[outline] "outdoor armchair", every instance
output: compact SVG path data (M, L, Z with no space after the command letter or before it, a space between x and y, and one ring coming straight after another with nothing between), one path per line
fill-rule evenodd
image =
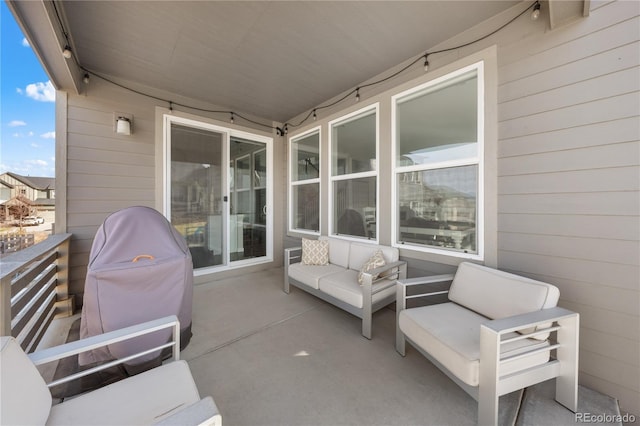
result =
M175 315L35 352L27 355L13 337L3 336L0 341L1 391L0 424L95 425L143 425L147 424L204 425L221 426L221 417L211 396L201 399L187 363L179 359L180 324ZM146 349L129 357L109 362L51 382L46 384L36 366L128 339L147 336L167 328L172 329L172 338L170 342ZM109 368L137 357L160 351L166 348L172 348L172 358L163 365L67 400L52 406L52 397L48 388Z
M497 425L499 397L537 383L556 378L556 400L575 413L577 409L577 391L579 314L557 307L559 292L557 288L549 284L475 264L464 262L459 265L456 274L397 280L397 311L396 350L405 356L405 341L409 341L413 346L478 401L478 423L482 425ZM442 298L446 295L448 302L408 308L409 301ZM428 289L451 282L449 290L440 288Z

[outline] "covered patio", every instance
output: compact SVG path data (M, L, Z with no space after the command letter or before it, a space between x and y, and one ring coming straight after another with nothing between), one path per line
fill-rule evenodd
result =
M196 264L192 344L184 351L202 394L213 394L228 424L474 424L476 403L412 348L404 359L394 351L395 313L388 307L375 314L372 341L360 337L358 319L295 289L288 295L281 290L284 249L300 245L301 239L329 236L348 241L392 246L407 265L409 278L454 272L463 260L551 283L560 290L559 306L580 314L579 379L582 399L593 389L626 412L640 414L640 150L640 34L640 2L604 1L244 2L6 1L56 88L56 233L38 254L3 264L0 322L4 334L11 334L12 321L24 329L37 308L25 301L29 313L17 319L10 303L13 292L27 288L46 310L29 336L36 341L55 315L76 313L82 308L90 248L99 225L113 212L138 204L163 213L185 237ZM574 424L574 415L561 407L552 420L536 416L557 411L555 405L528 401L527 392L504 422L510 424ZM340 227L341 214L354 210L362 217L359 230ZM607 404L582 406L596 413L611 412ZM20 261L36 267L22 276ZM43 290L35 290L30 283L40 278Z

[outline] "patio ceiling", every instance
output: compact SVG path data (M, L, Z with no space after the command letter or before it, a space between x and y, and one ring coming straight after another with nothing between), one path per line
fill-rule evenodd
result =
M72 1L56 2L80 66L137 89L148 88L174 93L266 119L283 122L402 62L420 55L433 46L513 6L519 1L477 1L383 1L379 2L349 1L344 2L248 1L162 1L158 2Z

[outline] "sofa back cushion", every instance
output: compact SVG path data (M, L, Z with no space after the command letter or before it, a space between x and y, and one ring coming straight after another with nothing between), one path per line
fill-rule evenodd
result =
M351 242L335 238L331 238L326 236L320 236L317 240L325 240L329 241L329 263L346 268L348 268L349 263L350 247L350 243Z
M38 370L28 357L14 338L2 336L0 340L0 364L2 371L0 375L0 393L2 397L0 401L0 424L5 425L42 425L46 423L51 408L52 398L49 390Z
M449 291L449 299L454 302L491 319L498 319L540 310L556 306L559 298L559 291L555 286L528 278L463 261L459 266Z
M399 253L398 249L391 247L378 245L353 242L350 249L348 268L354 270L360 271L364 264L374 255L377 250L381 250L386 263L394 262L399 259Z

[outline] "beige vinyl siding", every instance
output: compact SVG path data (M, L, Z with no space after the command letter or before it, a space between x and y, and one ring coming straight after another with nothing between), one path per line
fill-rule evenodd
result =
M553 283L561 289L560 304L581 313L580 360L580 380L582 384L619 398L622 410L640 412L640 338L639 334L640 268L639 220L640 158L640 74L639 7L637 2L593 3L590 17L499 49L499 67L498 250L499 267Z
M154 103L148 100L94 78L88 87L86 95L68 94L67 118L66 187L66 231L73 234L71 250L70 292L79 296L77 303L81 302L89 254L95 232L107 215L122 208L134 205L154 207L155 171L154 118ZM133 133L130 137L117 135L114 130L114 112L134 114Z

